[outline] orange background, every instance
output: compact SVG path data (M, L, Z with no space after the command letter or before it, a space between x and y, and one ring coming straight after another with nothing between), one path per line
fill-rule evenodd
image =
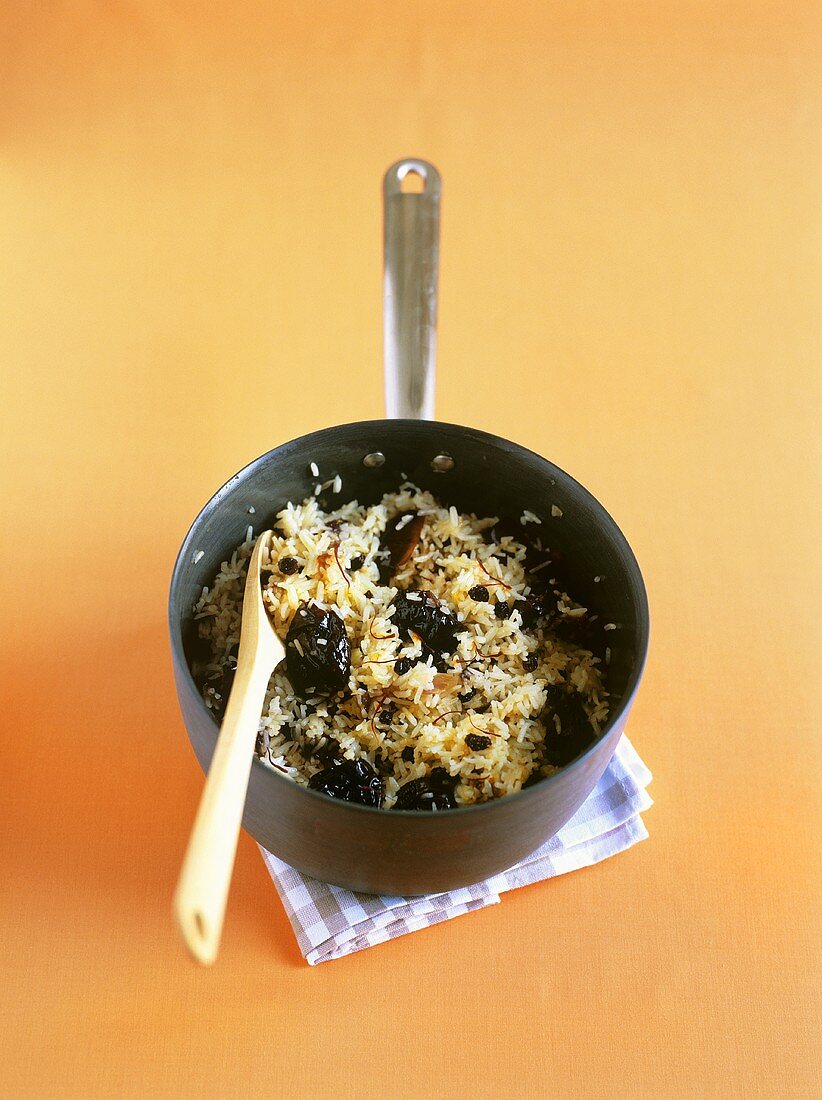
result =
M799 3L271 3L60 2L3 5L0 194L3 423L2 778L0 865L0 1093L13 1096L673 1097L819 1096L817 1055L819 736L810 715L821 639L815 590L818 364L822 310L819 5ZM170 897L202 783L175 704L164 620L169 569L188 523L213 489L243 463L287 438L328 423L381 415L381 173L397 156L429 157L444 175L438 416L490 429L542 451L593 489L623 526L645 570L653 608L652 654L630 733L655 773L649 841L603 865L506 896L500 906L310 971L252 842L242 836L220 960L209 972L188 961L170 923Z

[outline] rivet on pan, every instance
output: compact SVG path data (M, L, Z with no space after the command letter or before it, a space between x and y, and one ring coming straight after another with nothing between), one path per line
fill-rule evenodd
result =
M363 459L363 465L369 468L375 468L380 467L386 462L385 455L381 452L373 452L366 455Z
M450 455L442 453L436 456L431 462L431 468L434 473L443 473L448 472L453 469L455 464L453 459Z

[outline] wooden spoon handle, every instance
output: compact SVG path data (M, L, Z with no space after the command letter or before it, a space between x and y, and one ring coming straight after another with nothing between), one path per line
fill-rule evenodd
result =
M184 940L195 958L203 964L213 963L218 950L261 712L273 665L267 653L258 651L247 662L240 660L184 860L174 900L174 913Z

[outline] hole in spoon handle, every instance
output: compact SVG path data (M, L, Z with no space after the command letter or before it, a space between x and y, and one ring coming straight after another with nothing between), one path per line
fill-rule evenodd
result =
M189 909L183 899L178 896L175 900L175 916L182 937L188 949L194 958L203 965L210 965L215 961L219 947L221 929L215 930L200 909Z

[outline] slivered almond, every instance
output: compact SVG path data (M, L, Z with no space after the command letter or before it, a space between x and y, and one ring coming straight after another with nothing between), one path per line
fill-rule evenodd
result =
M383 541L390 553L390 562L391 574L395 573L410 560L420 540L421 534L426 521L426 517L415 513L410 521L406 518L412 513L402 513L391 525L386 531Z
M454 689L461 685L462 679L459 673L443 673L434 675L432 683L434 688L437 692L446 692Z

